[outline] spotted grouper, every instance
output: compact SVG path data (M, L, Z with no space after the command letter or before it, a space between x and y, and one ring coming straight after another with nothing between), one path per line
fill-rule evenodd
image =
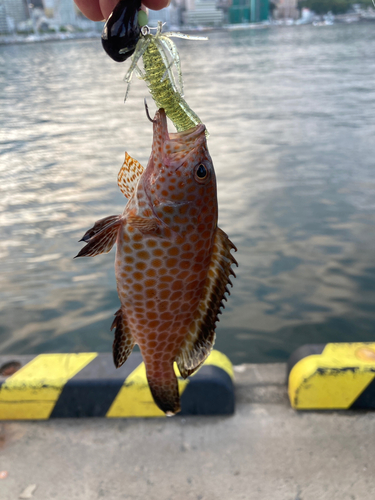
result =
M186 378L197 370L211 352L215 338L215 325L233 273L231 266L237 264L230 251L235 248L227 236L217 225L218 213L216 183L214 168L206 143L205 126L201 124L181 133L168 133L166 116L163 109L158 109L153 122L153 141L151 154L146 170L126 153L124 163L118 175L118 185L128 201L122 215L108 217L98 221L81 239L87 243L77 256L93 256L110 251L116 242L117 247L115 267L118 292L121 304L112 325L115 330L113 349L114 362L117 368L126 361L135 344L139 345L146 368L147 377L153 398L158 407L169 416L181 410L177 379L172 364L176 362L182 377Z

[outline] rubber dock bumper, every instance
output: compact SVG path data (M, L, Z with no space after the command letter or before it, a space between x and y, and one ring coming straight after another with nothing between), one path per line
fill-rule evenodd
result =
M293 408L300 410L307 410L314 409L321 410L344 409L375 409L375 343L330 343L318 345L305 345L295 351L291 356L288 363L288 391L290 402Z
M114 368L112 355L108 353L44 354L33 356L0 356L0 420L41 419L64 417L165 417L164 413L156 406L152 398L147 381L145 368L140 352L133 352L124 365L118 369ZM224 354L214 350L199 371L184 381L175 367L178 378L182 410L179 415L226 415L234 413L234 393L232 364Z

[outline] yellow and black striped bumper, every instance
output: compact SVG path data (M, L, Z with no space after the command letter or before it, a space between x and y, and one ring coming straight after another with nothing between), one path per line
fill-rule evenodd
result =
M319 345L305 345L295 351L289 359L288 368L288 391L291 404L293 408L302 410L315 409L323 410L342 409L375 409L375 343L332 343Z
M65 354L44 354L36 356L0 356L0 420L21 419L43 419L63 417L165 417L164 413L154 404L147 382L145 368L140 352L134 352L120 369L115 369L111 354L93 353ZM225 355L214 350L197 373L185 380L178 377L182 410L179 415L201 415L232 414L234 410L233 372L231 363ZM21 367L12 375L5 376L17 362Z

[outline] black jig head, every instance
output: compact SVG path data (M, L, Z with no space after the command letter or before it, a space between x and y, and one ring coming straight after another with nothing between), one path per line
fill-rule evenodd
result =
M123 62L133 54L141 33L141 29L138 23L138 12L141 6L141 0L120 0L106 22L102 34L102 44L105 51L111 58L117 62Z

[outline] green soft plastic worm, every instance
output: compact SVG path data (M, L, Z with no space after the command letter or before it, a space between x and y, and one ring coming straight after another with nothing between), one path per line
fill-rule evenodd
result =
M202 122L199 118L188 105L183 97L183 83L179 55L176 46L170 38L174 37L203 40L208 39L204 37L191 37L182 33L172 32L162 34L162 23L159 21L156 35L151 35L149 26L143 26L141 31L142 35L138 42L134 53L132 59L131 65L125 77L128 87L125 98L126 99L129 90L129 86L134 72L147 83L150 92L158 108L164 108L166 114L174 124L178 132L187 130ZM173 65L177 69L179 85L177 85L173 71ZM140 58L143 58L143 72L137 65Z

